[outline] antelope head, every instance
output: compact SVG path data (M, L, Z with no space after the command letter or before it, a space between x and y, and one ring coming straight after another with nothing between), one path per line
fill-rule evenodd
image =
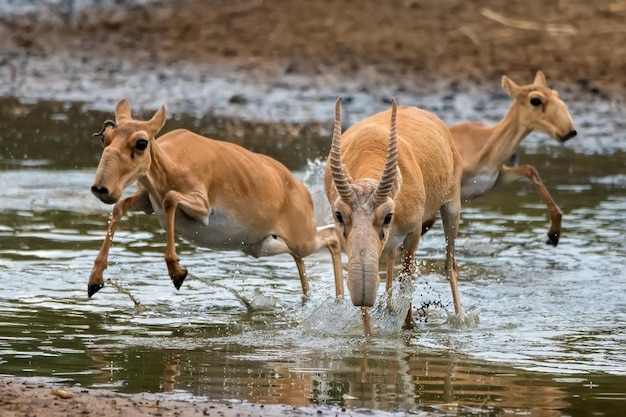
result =
M92 193L103 202L109 204L117 202L120 198L124 189L146 174L151 165L151 148L154 144L155 136L163 126L166 118L165 107L161 107L149 121L140 121L132 120L130 106L127 100L123 99L117 104L115 112L115 121L106 120L100 132L93 135L101 138L104 148L97 170L95 180L91 188Z
M337 230L348 257L348 274L347 283L352 302L355 306L370 307L374 305L379 284L379 259L388 240L394 213L395 204L394 200L400 188L401 177L397 165L398 156L396 134L396 101L392 101L391 125L387 148L386 160L380 181L371 178L353 180L342 163L340 147L341 137L340 98L336 101L334 130L329 161L330 162L332 178L338 195L332 206ZM360 159L357 163L368 163Z
M519 115L521 124L531 130L538 130L550 136L559 142L565 142L577 135L572 118L565 103L560 98L558 92L549 88L544 75L541 71L537 71L533 84L523 86L519 86L505 75L502 79L502 87L516 102L519 106Z

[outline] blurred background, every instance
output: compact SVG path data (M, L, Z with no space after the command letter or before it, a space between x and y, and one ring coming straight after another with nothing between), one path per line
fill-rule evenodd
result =
M172 109L200 115L212 112L272 121L328 121L332 114L326 102L322 110L314 104L345 95L372 94L377 100L409 93L414 96L438 89L480 86L498 91L500 78L504 73L521 83L530 82L537 69L541 69L555 89L621 98L620 90L626 86L626 2L618 0L564 0L484 1L442 0L436 2L412 0L375 1L325 0L311 1L265 0L6 0L0 6L0 94L32 98L56 97L61 100L83 101L108 109L123 95L138 105L156 109L158 104L165 103Z

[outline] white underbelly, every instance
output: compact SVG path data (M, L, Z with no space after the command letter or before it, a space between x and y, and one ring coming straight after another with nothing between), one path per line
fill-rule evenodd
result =
M225 213L215 208L211 208L209 214L208 225L191 217L178 209L175 216L174 231L176 235L195 245L218 250L242 250L246 251L249 246L257 244L268 236L269 231L252 231L238 223ZM162 229L166 229L166 222L165 215L162 208L152 204Z
M478 197L490 191L494 186L498 177L498 173L493 173L483 172L466 179L464 178L462 182L461 193L461 199L464 201Z

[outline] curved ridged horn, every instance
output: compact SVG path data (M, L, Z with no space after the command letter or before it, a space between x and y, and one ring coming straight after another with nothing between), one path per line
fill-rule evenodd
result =
M392 189L395 179L397 171L397 161L398 157L396 127L396 121L397 105L395 99L392 99L392 108L391 115L390 132L385 166L380 180L374 196L375 202L377 205L383 203L389 195Z
M95 137L103 137L105 131L107 127L115 127L117 126L115 121L111 120L106 120L103 124L101 131L93 134L92 136Z
M347 179L342 166L340 146L341 136L341 128L340 109L341 97L339 97L336 102L335 109L335 118L333 135L330 154L330 164L332 177L339 196L343 201L347 202L351 199L353 192Z

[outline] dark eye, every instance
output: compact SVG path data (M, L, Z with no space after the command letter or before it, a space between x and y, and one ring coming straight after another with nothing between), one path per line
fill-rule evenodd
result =
M135 147L136 149L141 151L146 149L148 145L148 141L144 139L140 139L135 143Z
M343 218L341 213L337 211L336 213L335 211L335 216L338 223L343 224Z
M541 106L542 105L542 101L541 98L537 97L532 97L530 100L530 104L535 107Z
M391 222L393 215L392 213L388 213L385 217L383 225L389 225Z

